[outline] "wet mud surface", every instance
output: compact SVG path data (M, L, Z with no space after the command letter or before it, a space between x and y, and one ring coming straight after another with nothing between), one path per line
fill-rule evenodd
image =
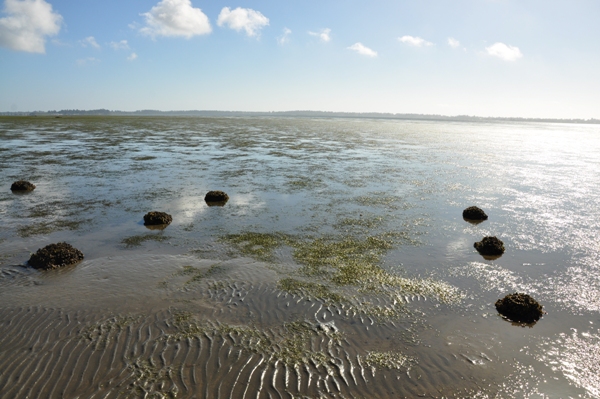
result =
M600 136L596 126L536 124L482 124L328 119L68 117L62 118L0 118L0 175L0 211L4 225L0 237L0 396L15 398L101 397L106 398L402 398L424 397L443 398L595 398L600 390L599 335L600 283L600 204L597 154L600 150ZM505 320L496 312L494 301L514 291L528 293L543 303L546 313L533 327ZM65 241L85 253L85 259L74 266L45 271L26 266L31 253L51 243ZM501 237L508 250L500 259L484 259L472 244L493 234ZM168 229L147 230L141 215L156 208L173 216ZM490 218L482 224L465 223L462 210L474 203L483 207ZM214 187L222 188L229 196L226 206L209 206L204 197ZM9 187L24 176L36 183L35 191L15 196Z

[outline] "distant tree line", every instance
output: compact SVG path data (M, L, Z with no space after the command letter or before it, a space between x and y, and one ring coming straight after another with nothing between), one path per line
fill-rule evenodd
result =
M538 122L561 123L600 124L600 119L562 119L507 117L485 117L464 115L450 116L431 114L372 113L359 113L316 111L284 111L262 112L224 111L199 110L177 111L142 110L130 112L104 109L86 110L70 109L58 110L26 112L1 112L0 115L5 116L79 116L185 116L208 117L250 117L254 116L265 117L303 117L348 118L393 119L418 120L453 121L480 122L491 122L495 121L506 122Z

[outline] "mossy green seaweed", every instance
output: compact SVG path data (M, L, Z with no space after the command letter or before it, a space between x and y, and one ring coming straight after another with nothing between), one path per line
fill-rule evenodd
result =
M128 237L123 239L121 243L126 245L127 248L129 248L142 245L145 241L149 241L164 242L172 238L169 236L153 234L145 234L143 235L137 235Z
M188 313L182 315L176 314L172 321L176 331L165 336L166 341L177 341L187 339L199 339L205 336L219 336L230 339L233 345L244 350L264 356L272 363L278 361L290 366L294 366L311 363L318 366L333 361L331 355L319 350L315 351L311 343L313 339L324 339L339 345L344 336L338 332L330 332L320 329L305 321L297 321L283 324L283 326L267 331L248 326L236 326L225 324L199 324Z
M398 370L409 368L411 363L415 361L406 355L399 352L379 352L375 351L373 352L368 352L365 361L369 366L374 367L381 369Z

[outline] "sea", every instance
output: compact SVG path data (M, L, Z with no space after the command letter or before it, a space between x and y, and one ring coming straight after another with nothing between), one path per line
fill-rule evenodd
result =
M480 121L476 122L290 117L9 116L0 118L0 398L482 398L600 398L600 125L557 123ZM31 254L51 243L67 242L84 253L83 262L46 272L27 265ZM544 317L532 324L514 322L497 313L495 302L511 293L527 293L543 305ZM499 258L482 257L473 245L488 235L501 239L506 250ZM173 216L169 226L144 226L145 213L163 211ZM477 224L464 219L461 212L470 205L484 209L489 219ZM230 200L217 206L205 201L207 191L226 191ZM30 180L37 188L25 194L10 191L12 182Z

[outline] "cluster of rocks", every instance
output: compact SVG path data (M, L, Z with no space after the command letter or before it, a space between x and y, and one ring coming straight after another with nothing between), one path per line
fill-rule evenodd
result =
M28 262L29 265L37 269L48 270L72 265L77 263L84 259L83 253L66 242L60 242L62 243L50 244L40 249L34 254L32 254ZM172 216L164 212L152 211L144 215L144 225L150 228L164 228L170 224L173 220ZM209 191L205 196L205 202L210 206L224 206L230 198L224 191ZM33 184L24 180L12 182L11 191L16 192L23 192L32 191L37 187Z
M541 305L529 295L522 293L512 293L494 303L497 311L509 320L522 323L536 323L544 313ZM83 253L66 242L47 245L39 250L34 254L32 254L28 262L33 268L47 270L73 265L84 259ZM501 256L505 251L504 243L495 236L486 236L479 242L474 243L475 249L484 256ZM173 221L172 216L164 212L154 211L144 214L144 226L160 226L165 227ZM204 198L208 206L224 206L230 198L224 191L209 191ZM468 221L480 222L488 219L487 215L482 209L475 206L470 206L463 211L463 218ZM11 186L11 191L22 192L32 191L37 187L28 181L21 180L14 182Z
M531 324L536 322L542 317L544 313L542 305L529 295L522 293L515 293L507 295L503 298L496 301L495 306L498 312L505 318L514 322ZM505 247L503 242L495 236L486 236L479 242L475 242L474 246L477 251L486 258L493 259L502 255L505 251ZM488 219L487 215L482 209L475 206L470 206L463 211L463 217L466 221L478 223Z
M501 240L494 236L486 236L479 242L474 243L474 247L481 255L485 256L494 257L502 255L505 251L504 243ZM488 219L488 215L480 208L476 206L471 206L463 210L463 217L466 221L473 222L481 222Z

